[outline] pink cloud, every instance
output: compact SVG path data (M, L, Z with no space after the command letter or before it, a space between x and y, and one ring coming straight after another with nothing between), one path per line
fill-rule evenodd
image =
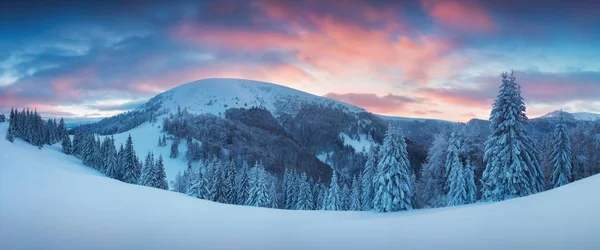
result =
M492 16L489 14L482 8L473 2L447 0L422 0L423 4L431 17L442 25L459 29L464 31L483 32L493 32L496 28Z
M419 102L419 100L403 96L396 95L390 94L383 96L377 96L376 94L368 93L353 93L341 94L333 93L329 93L325 95L325 96L336 100L352 104L356 106L361 107L371 112L383 114L389 114L401 112L405 111L406 104Z
M251 31L239 29L227 29L194 25L190 23L184 23L175 29L172 34L175 38L204 46L208 45L221 48L251 51L283 50L294 55L297 61L336 77L343 77L357 72L401 71L403 82L425 84L432 78L443 77L453 73L449 65L455 68L465 64L465 62L449 55L456 46L453 42L433 35L403 36L395 36L393 31L401 31L405 25L395 20L392 11L389 15L384 11L381 16L375 15L375 10L367 9L360 13L365 19L376 20L386 19L387 26L380 28L371 28L355 23L345 22L331 16L312 13L302 16L295 10L286 5L269 4L262 7L266 17L289 25L293 30L289 32L275 31ZM304 28L305 23L310 23L312 28Z

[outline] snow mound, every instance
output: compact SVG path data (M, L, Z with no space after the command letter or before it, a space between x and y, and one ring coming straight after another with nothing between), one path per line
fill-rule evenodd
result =
M292 249L444 249L448 250L491 249L523 249L536 250L573 249L598 249L600 238L596 236L600 230L600 200L596 191L600 189L600 176L594 176L544 193L498 203L385 214L365 212L302 211L279 210L220 204L192 198L173 192L128 184L104 177L93 170L84 166L74 157L63 155L54 145L40 150L19 140L13 143L0 139L0 245L0 249ZM4 138L8 126L0 123L0 137Z
M569 120L590 121L600 120L600 114L585 112L577 112L573 113L565 112L563 111L564 114L566 119ZM540 117L538 118L555 118L559 116L561 111L560 110L556 110Z
M171 112L176 112L178 107L185 108L189 112L199 114L209 113L216 115L223 115L227 109L234 108L240 108L263 107L275 114L293 113L304 104L313 104L327 106L331 106L344 109L350 112L363 112L364 110L355 106L304 92L283 86L271 83L243 79L221 78L210 78L184 84L162 93L156 96L151 102L161 102L161 108L169 110Z

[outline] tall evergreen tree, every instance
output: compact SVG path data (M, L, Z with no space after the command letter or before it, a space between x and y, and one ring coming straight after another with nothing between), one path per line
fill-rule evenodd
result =
M324 210L331 210L335 211L342 210L343 203L342 199L342 195L341 193L342 191L339 185L336 171L334 170L332 175L329 189L327 193L323 207Z
M219 197L218 202L229 204L234 204L237 197L235 190L235 177L236 175L235 170L235 166L233 161L228 161L224 164L224 168L221 172L221 179L218 197Z
M133 184L137 184L139 179L140 174L139 163L135 152L131 135L129 135L127 139L123 153L122 162L121 161L123 172L123 181L129 183Z
M571 159L571 147L570 140L568 136L563 112L561 110L552 139L553 143L553 147L551 157L551 161L553 168L551 183L553 189L569 183L572 178L571 175L572 170Z
M62 140L62 144L61 142L62 149L65 154L69 155L73 152L71 140L68 134L65 135L63 135Z
M362 175L363 174L359 175L359 178L355 177L353 178L351 194L350 195L350 201L349 210L355 211L359 211L362 210L361 201L361 183Z
M268 207L272 206L272 200L271 193L269 190L267 180L267 174L262 164L256 163L252 170L252 178L251 187L250 191L247 205L251 206L260 207Z
M313 210L314 208L313 203L314 205L312 191L309 183L307 174L304 171L300 177L299 184L298 200L295 209L298 210Z
M121 171L120 171L117 153L114 143L114 138L111 138L110 142L107 146L108 150L106 158L104 160L104 166L103 168L106 175L106 176L114 179L121 180Z
M146 156L145 160L144 165L141 170L141 174L139 180L139 185L147 186L151 186L152 184L152 180L153 176L152 175L152 171L154 167L155 162L153 154L149 151Z
M159 155L158 159L154 165L152 173L153 177L153 187L165 190L168 190L168 184L165 170L162 155Z
M238 187L237 194L237 199L236 204L241 205L242 205L246 204L247 198L248 200L250 185L250 178L249 173L250 169L247 162L245 160L240 170L238 171L238 175L239 177L237 178L238 182L237 189Z
M379 157L379 146L373 146L370 152L364 169L362 173L363 178L362 179L362 198L361 196L362 210L364 211L368 211L372 209L373 202L374 196L374 192L375 174L377 170L378 161Z
M525 114L526 108L521 93L521 88L516 82L513 74L503 73L500 92L492 107L490 119L490 127L491 133L485 143L485 150L484 159L486 163L486 168L482 177L482 199L486 201L497 201L529 195L543 190L543 176L538 157L537 151L524 126L527 118Z
M422 207L438 207L446 205L444 201L445 195L444 189L445 181L445 170L448 145L448 136L443 133L435 134L432 144L429 149L426 163L422 167L418 184L418 190L417 195Z
M412 175L406 147L407 147L402 131L398 124L392 123L388 128L380 153L381 157L376 174L375 195L373 209L377 212L391 212L403 210L408 210L412 209L413 190Z

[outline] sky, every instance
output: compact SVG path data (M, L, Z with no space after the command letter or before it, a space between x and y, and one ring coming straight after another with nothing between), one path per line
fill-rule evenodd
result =
M101 117L114 115L132 109L159 93L184 83L205 78L232 77L271 82L357 105L377 114L465 121L474 118L487 119L504 71L513 71L521 86L530 118L561 108L571 112L600 112L600 5L600 1L515 1L493 0L488 1L432 0L397 1L319 0L292 1L276 0L237 1L68 1L2 1L0 8L0 112L7 112L12 108L34 108L48 117Z

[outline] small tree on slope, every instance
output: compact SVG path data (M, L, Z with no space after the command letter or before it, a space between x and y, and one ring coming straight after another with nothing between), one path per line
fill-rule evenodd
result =
M407 146L400 127L393 122L388 128L380 154L381 156L376 174L375 195L373 206L373 210L377 212L391 212L412 209L413 187L411 170L406 147Z
M502 78L502 83L499 94L492 107L490 128L491 132L485 144L485 150L484 159L486 163L486 168L482 177L482 200L487 201L497 201L529 195L543 190L543 176L538 157L537 151L524 126L527 119L525 112L526 108L521 93L520 86L516 83L513 74L503 73Z
M553 168L553 172L551 182L552 188L556 188L569 183L571 179L571 172L572 168L571 161L571 149L570 140L567 133L564 118L562 111L561 111L553 136L553 147L551 157L552 164Z

